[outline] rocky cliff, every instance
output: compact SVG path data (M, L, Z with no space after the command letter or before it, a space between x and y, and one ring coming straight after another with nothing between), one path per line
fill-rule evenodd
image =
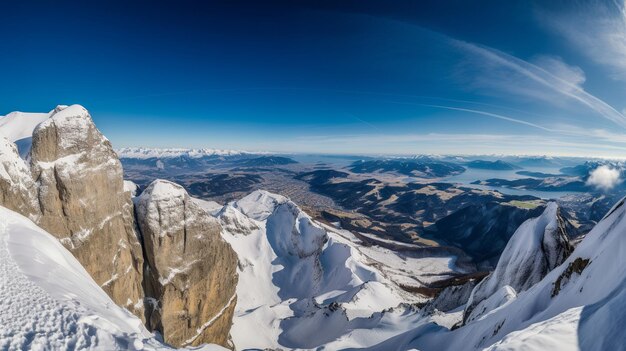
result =
M194 345L210 342L228 345L229 333L236 300L236 254L220 236L221 227L218 221L209 215L178 185L162 181L155 182L137 199L137 212L132 199L138 191L136 185L124 181L122 166L110 143L96 127L87 110L78 105L59 106L47 114L30 114L14 113L2 118L0 125L0 205L19 212L56 237L78 260L95 281L117 304L126 308L144 320L150 329L159 331L167 342L175 346ZM29 140L21 156L13 141ZM139 221L137 226L135 212Z
M33 132L30 158L32 175L38 186L37 195L40 213L36 223L55 236L69 249L95 280L112 298L116 303L127 308L139 316L143 315L142 267L143 263L141 247L136 235L130 193L124 191L122 167L110 143L95 126L87 110L78 105L56 108L51 116L37 126Z
M151 303L147 308L147 321L149 328L160 331L165 341L175 346L194 345L210 342L228 346L228 337L236 302L237 268L237 258L235 253L227 243L220 238L220 223L194 202L181 186L164 180L156 180L148 186L136 200L136 214L143 241L146 260L145 277L146 295Z

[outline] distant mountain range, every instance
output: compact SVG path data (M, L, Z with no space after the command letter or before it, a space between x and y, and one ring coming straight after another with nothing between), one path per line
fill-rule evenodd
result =
M499 160L494 161L474 160L476 161L471 161L465 164L467 167L471 168L491 170L513 170L520 169L522 168L516 165Z

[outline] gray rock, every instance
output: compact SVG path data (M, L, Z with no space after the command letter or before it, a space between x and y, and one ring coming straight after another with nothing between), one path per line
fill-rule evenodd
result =
M178 346L212 343L228 346L228 337L236 302L236 288L238 277L236 272L237 258L230 245L223 240L220 235L221 228L218 220L212 217L194 201L180 185L163 180L155 180L135 199L137 219L142 236L146 261L145 282L146 295L153 301L153 308L147 310L148 327L161 333L167 343Z
M122 166L109 141L99 132L86 109L78 105L57 108L50 118L38 125L33 133L31 156L31 173L39 187L37 196L41 213L37 221L38 225L57 237L69 249L95 280L111 297L115 302L143 318L143 296L142 283L143 261L141 247L136 234L130 193L124 191Z

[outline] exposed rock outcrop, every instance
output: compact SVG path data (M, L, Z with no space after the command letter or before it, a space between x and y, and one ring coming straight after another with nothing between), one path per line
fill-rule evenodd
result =
M16 145L3 136L0 136L0 205L18 212L32 220L36 220L38 216L39 212L36 194L36 186L31 174L30 169L23 159L20 158Z
M146 312L148 327L161 333L165 341L175 346L194 345L210 342L228 346L228 337L236 302L237 268L237 258L235 252L220 236L221 225L195 202L180 185L162 180L155 180L136 199L136 214L143 241L146 261L145 274L145 283L146 295L153 304L152 308L148 307Z
M530 219L525 222L519 227L506 246L494 271L475 287L465 309L464 318L465 323L476 319L491 310L485 304L481 310L476 309L481 302L488 299L499 291L507 291L505 295L513 298L519 293L528 289L540 281L552 270L565 261L573 250L569 242L565 224L556 203L549 203L542 215L536 218ZM506 285L508 290L502 290Z
M37 221L40 226L58 238L69 249L95 280L112 298L119 305L127 308L139 316L143 317L143 291L141 286L143 267L141 247L136 235L130 192L124 192L122 167L110 143L95 126L87 110L77 104L69 107L62 106L54 110L51 117L40 123L33 132L31 155L31 173L38 186L38 197L40 216Z

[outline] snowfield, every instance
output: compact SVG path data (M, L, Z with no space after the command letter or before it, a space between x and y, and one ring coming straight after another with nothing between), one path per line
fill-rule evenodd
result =
M35 113L13 112L10 113L5 116L0 116L0 135L5 137L16 144L19 150L19 153L22 158L26 158L30 150L32 142L32 135L35 128L41 123L46 120L60 108L63 108L67 106L60 106L48 113Z
M172 350L147 331L140 320L124 309L117 306L91 278L74 257L53 237L19 214L0 207L0 303L0 350L85 350L89 349L106 350ZM226 350L220 346L206 345L196 350Z
M287 198L264 191L256 191L238 201L226 205L217 215L223 225L222 235L232 246L239 256L239 282L237 288L238 299L231 335L237 349L259 348L312 349L320 347L336 349L369 347L397 335L434 320L450 326L461 319L461 313L446 315L423 315L410 303L425 302L426 298L406 292L397 285L380 266L391 271L401 264L401 259L389 250L373 247L363 250L357 238L346 231L340 231L316 222ZM430 266L428 271L441 274L450 272L450 258L436 258L430 261L426 257L419 267ZM414 262L405 260L404 265L409 266Z

